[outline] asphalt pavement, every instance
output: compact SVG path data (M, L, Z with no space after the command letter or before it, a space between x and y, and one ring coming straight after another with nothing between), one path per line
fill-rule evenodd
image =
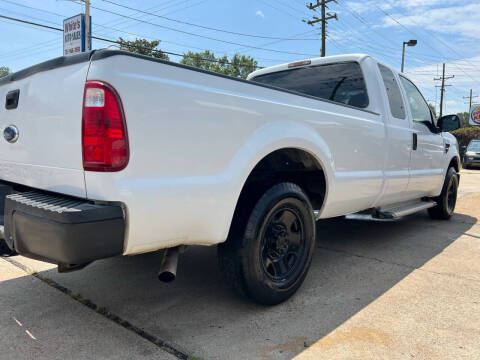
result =
M480 359L480 170L462 171L456 214L450 221L432 221L425 211L397 221L319 220L317 247L309 274L303 286L293 298L275 307L258 306L238 297L226 285L217 268L215 248L192 247L180 257L177 281L167 284L159 282L156 275L161 261L161 252L99 261L78 272L59 274L54 266L18 256L0 259L0 359L192 359L356 359Z

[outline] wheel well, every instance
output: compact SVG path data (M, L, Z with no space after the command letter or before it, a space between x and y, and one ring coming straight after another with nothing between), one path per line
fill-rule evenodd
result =
M454 167L457 172L461 171L460 170L459 163L459 161L457 157L453 157L455 158L452 158L449 164L448 168L453 167Z
M278 183L283 182L291 182L300 186L307 194L314 209L320 209L324 201L326 190L326 181L324 172L321 166L315 158L309 153L303 150L292 148L284 148L273 152L264 157L255 167L250 174L245 183L241 193L240 198L244 197L247 193L250 194L255 193L261 196L265 190Z

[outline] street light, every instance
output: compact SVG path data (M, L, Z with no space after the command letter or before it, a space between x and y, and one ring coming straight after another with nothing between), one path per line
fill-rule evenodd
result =
M417 45L417 40L410 40L407 42L403 42L402 59L401 70L402 74L404 70L404 65L405 49L405 45L411 46L412 47Z

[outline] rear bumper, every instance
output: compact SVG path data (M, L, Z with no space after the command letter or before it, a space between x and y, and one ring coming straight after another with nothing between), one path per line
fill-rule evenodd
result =
M125 222L123 208L118 205L98 205L82 199L37 191L14 192L12 188L8 189L8 185L0 185L1 206L4 211L4 235L6 243L11 249L24 256L57 264L79 265L88 263L95 260L123 254L125 231Z
M480 166L480 154L469 154L471 155L464 154L463 161L463 165L472 166Z
M480 159L465 159L463 163L463 166L476 166L480 167Z

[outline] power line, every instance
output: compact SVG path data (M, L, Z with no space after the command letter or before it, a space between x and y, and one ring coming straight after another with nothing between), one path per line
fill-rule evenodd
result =
M352 9L347 5L340 3L340 5L344 7L357 21L363 24L367 27L369 31L376 35L380 37L383 42L384 43L379 46L383 47L380 50L388 49L400 53L400 49L395 47L390 46L392 42L390 38L386 37L382 32L372 30L372 24L365 20L359 13ZM436 57L429 54L419 53L415 53L415 55L410 55L410 57L415 59L420 60L420 57L427 57L440 60L444 59L444 57ZM364 39L367 35L364 33L360 33L359 29L347 23L346 24L351 29L362 36ZM373 40L369 42L369 47L373 48L372 43L378 42L374 40L373 37L368 37ZM385 57L385 52L381 54ZM367 44L361 44L365 46ZM392 59L394 57L390 56ZM338 23L341 24L341 22Z
M276 7L267 2L263 0L257 0L259 1L265 5L278 11L279 12L283 13L293 18L298 20L298 17L285 10L281 8Z
M23 23L33 25L38 26L49 29L53 30L62 31L63 33L63 29L55 27L37 23L29 21L16 18L10 17L3 15L0 14L0 18L2 18L6 19Z
M230 51L228 51L227 54L236 53L245 53L244 48L240 48ZM279 43L282 41L280 40L276 41L274 41L260 44L261 47L267 46ZM308 34L314 32L314 30L309 30L309 31L296 34L293 36L300 36ZM285 61L284 61L282 62L287 62Z
M166 9L174 7L189 2L194 0L174 1L173 5L170 0L168 0L160 4L144 9L142 10L149 12L148 14L157 13ZM112 24L116 26L130 22L132 20L124 19L112 19L101 25L112 25ZM183 6L182 8L174 10L164 15L167 15L177 11L184 9ZM188 7L192 7L197 5L200 3L196 3L191 5ZM145 17L148 15L142 14L144 15L140 14L139 17ZM139 12L137 10L135 13L129 15L134 15ZM76 4L81 5L80 3L76 2ZM168 3L170 3L169 5L163 6ZM201 3L204 1L200 2Z
M434 38L438 41L442 43L448 48L459 56L461 56L459 53L446 42L444 41L432 32L430 31L425 27L423 27L423 31L424 31ZM418 26L420 26L412 17L411 21ZM469 62L468 58L463 61ZM470 64L473 66L474 66L471 62ZM393 5L394 7L398 9L398 8ZM443 57L447 59L449 58Z
M155 13L190 2L191 0L186 0L182 1L178 1L163 7L168 1L156 6L151 7L142 10L147 14L139 14L137 18L145 18L149 16L154 16L154 12ZM116 28L113 28L105 25L113 23L117 26L124 23L132 22L131 19L121 19L111 20L106 23L102 24L94 24L94 25L108 29L111 29L115 31L119 31L127 34L142 38L148 39L149 37L144 35L140 35L130 32ZM191 4L186 7L182 7L166 13L163 15L168 15L182 10L196 6L210 0L205 0ZM187 48L198 49L204 51L205 49L198 48L192 45L186 45L178 43L172 41L162 40L162 42L167 43L173 44L182 47ZM217 53L225 53L225 50L220 50L212 49ZM113 32L107 32L106 34L111 36ZM128 27L134 26L129 24ZM152 12L153 8L156 10ZM125 29L126 27L122 28Z
M398 48L393 48L388 44L391 44L391 39L387 39L382 33L377 31L372 31L371 24L368 23L359 13L354 10L349 8L349 6L340 3L346 10L352 14L352 16L360 22L364 24L373 32L377 35L381 36L383 41L387 44L381 46L386 49L391 49L394 51L398 51ZM415 53L410 55L411 58L417 59L417 61L421 61L421 58L428 58L434 60L447 60L451 62L454 61L463 61L468 62L473 65L471 60L464 59L457 53L461 57L458 59L448 58L444 56L433 56L430 54L419 53ZM391 18L399 25L401 26L406 30L413 33L418 36L418 35L411 30L406 27L398 20L375 4L374 4L378 9ZM456 64L451 64L458 69L475 82L478 81L467 73L459 66ZM436 50L425 41L428 46L435 51ZM387 56L384 52L381 56ZM353 30L358 32L358 28ZM363 33L362 36L366 36ZM443 42L440 38L439 40ZM445 45L448 47L448 44Z
M268 39L286 41L294 41L315 40L317 39L284 38L268 36L255 35L238 33L219 29L211 28L182 21L168 18L167 17L151 13L143 10L137 9L124 5L118 4L112 1L108 0L100 0L115 5L144 14L161 18L181 23L199 27L206 29L228 33L237 35L254 37L264 39ZM63 17L64 18L67 16L65 15L54 12L41 9L31 6L21 4L17 4L12 1L6 0L0 0L1 1L11 4L34 10L40 11L45 13ZM114 28L99 24L93 23L93 25L102 27L104 28L122 32L129 33L119 29ZM90 6L93 8L95 6ZM134 34L132 35L139 36Z
M374 6L389 17L395 22L406 30L412 33L417 36L418 36L418 34L412 30L408 28L386 11L374 3L373 4ZM476 80L467 73L461 68L454 63L450 63L469 77L474 81L479 81L477 80ZM440 41L453 51L458 55L460 56L456 51L447 44L440 39L436 38ZM425 42L427 46L429 46L432 50L436 51L436 49L431 46L428 42ZM453 61L445 57L444 58L450 61Z
M249 34L231 31L223 29L215 28L197 24L176 19L171 18L161 15L151 13L125 5L119 4L113 1L109 0L101 0L101 1L123 8L136 11L144 14L160 18L165 20L182 24L203 29L234 35L248 37L266 39L288 41L294 41L317 40L315 39L308 39L288 38L284 38L278 37ZM101 9L95 8L99 10Z
M34 10L49 14L55 15L64 18L68 17L66 15L34 7L21 4L15 4L14 2L7 0L0 0L1 1ZM96 27L100 27L113 30L118 32L122 32L139 38L143 38L151 40L155 40L146 36L137 34L119 29L95 23L93 23ZM162 40L162 43L168 43L189 49L194 49L204 51L207 49L196 47L192 45L187 45L179 43L166 40ZM27 51L31 50L31 46L27 48L18 50L9 53L7 54L15 56L19 53L26 50ZM255 58L259 60L278 62L288 62L284 60L272 59L268 59L257 57ZM51 43L58 40L50 40L33 46L39 46L40 44ZM4 57L5 53L0 55L0 59ZM223 51L213 50L217 53ZM165 9L167 7L163 7L161 10ZM276 43L281 41L271 42ZM44 21L44 19L38 19Z
M3 15L0 14L0 18L4 18L9 20L27 24L45 28L58 31L63 32L63 29L33 22L16 18L14 18ZM154 53L162 53L175 56L188 57L195 58L186 54L182 54L166 51L161 50L149 49ZM117 41L100 37L95 36L91 36L92 39L103 41L122 46L126 43L119 41ZM231 62L215 59L202 58L198 58L201 60L219 63L233 64ZM135 46L140 49L145 49L145 47ZM263 67L256 66L257 69Z
M15 4L14 2L7 0L0 0L1 1L13 4L22 7L38 11L49 14L55 15L59 17L64 18L68 17L67 15L61 14L54 12L41 9L34 7L21 4ZM96 27L100 27L113 30L119 32L134 36L138 38L144 38L148 40L155 40L149 37L125 31L120 29L107 26L95 23L93 23ZM188 48L192 48L203 51L207 49L199 48L191 45L187 45L165 40L161 41L165 43L170 43L178 46ZM31 17L34 19L48 22L53 24L57 23L52 22L42 19ZM0 10L3 10L22 15L17 12L11 10L1 9ZM51 40L47 42L53 42L57 40Z
M159 27L193 36L199 37L207 39L240 46L247 48L255 49L265 51L279 53L294 55L307 56L312 57L316 55L312 54L300 53L278 50L272 49L268 49L261 47L248 45L219 39L209 37L180 30L171 28L147 21L139 19L107 10L91 6L92 8L119 16L127 18L135 21L144 23ZM278 37L279 41L284 41L284 38L279 38ZM64 16L60 14L54 13L55 15ZM117 29L114 30L123 32L124 31ZM99 24L95 24L93 25L99 26ZM36 9L42 11L46 10ZM2 0L0 1L6 1Z
M288 4L288 2L286 2L283 0L277 0L277 4L278 3L280 4L301 14L304 15L307 13L299 9ZM302 7L303 9L303 5L302 3Z
M263 51L279 53L295 55L307 56L312 57L316 55L304 53L300 53L270 49L254 46L215 38L203 35L193 33L169 27L165 26L159 24L136 18L108 10L99 8L97 7L91 6L91 8L118 16L128 18L136 21L154 26L176 32L196 37L198 37L210 40L249 48Z

